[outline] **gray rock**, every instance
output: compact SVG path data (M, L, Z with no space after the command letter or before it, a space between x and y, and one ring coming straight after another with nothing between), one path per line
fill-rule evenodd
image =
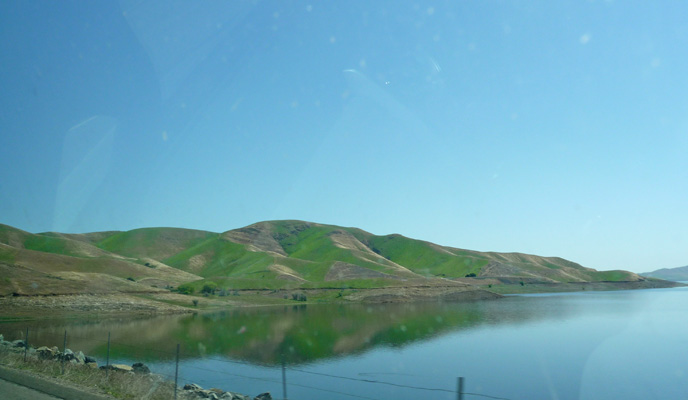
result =
M85 364L85 356L82 351L77 351L79 352L75 353L75 357L76 361L80 364Z
M97 363L97 360L93 357L89 356L85 356L84 362L88 364L93 363Z
M217 400L219 399L218 395L214 392L210 390L202 390L197 392L197 394L201 396L200 397L213 400Z
M187 384L182 388L185 390L189 390L194 391L203 390L201 389L203 388L198 385L193 383L191 384Z
M132 368L134 373L145 374L150 374L151 372L149 368L145 364L138 362L140 363L133 363Z
M76 358L74 353L70 349L66 348L68 349L65 349L61 356L61 360L62 359L65 361L70 361Z
M269 392L265 392L258 395L253 399L256 400L272 400L272 397L270 393Z
M109 365L100 367L101 370L109 370L123 372L132 372L132 367L127 365L119 364L111 364Z
M242 395L244 394L234 393L230 393L231 396L233 396L227 399L236 400L252 400L250 396Z
M201 386L191 383L193 384L187 384L182 388L187 391L188 391L189 399L206 399L229 400L254 400L249 396L232 392L226 392L220 389L215 388L204 390ZM271 400L272 398L269 393L264 393L258 396L265 396L260 398L260 400Z
M25 346L25 342L24 341L19 339L11 342L14 347L19 347L23 348Z

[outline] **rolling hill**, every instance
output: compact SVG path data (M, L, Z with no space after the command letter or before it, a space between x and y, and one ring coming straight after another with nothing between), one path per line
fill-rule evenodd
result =
M6 225L0 225L0 268L3 272L0 282L0 295L58 294L123 292L127 293L164 291L181 285L196 292L211 282L219 288L234 290L261 289L302 289L340 288L359 289L420 286L526 284L550 284L578 282L640 282L646 279L628 271L597 271L560 258L513 253L480 252L444 246L395 234L380 236L358 229L300 221L286 220L261 222L246 227L220 233L178 228L144 228L124 232L114 231L79 234L44 233L34 234Z
M674 281L688 281L688 266L682 266L684 267L670 268L666 268L660 269L650 272L639 274L643 276L660 279Z

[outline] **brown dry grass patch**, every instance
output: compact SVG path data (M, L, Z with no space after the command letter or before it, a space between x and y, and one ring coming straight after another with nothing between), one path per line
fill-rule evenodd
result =
M111 371L107 374L102 370L84 365L76 365L68 362L64 363L64 372L62 362L51 360L42 360L30 354L25 362L23 353L18 353L11 351L0 349L0 364L33 375L67 386L73 387L90 393L107 395L121 399L135 399L166 400L174 397L174 383L166 380L156 374L136 374Z

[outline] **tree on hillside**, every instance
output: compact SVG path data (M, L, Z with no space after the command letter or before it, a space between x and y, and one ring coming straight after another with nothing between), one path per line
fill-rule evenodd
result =
M202 293L213 294L217 288L217 284L213 282L207 282L202 288Z

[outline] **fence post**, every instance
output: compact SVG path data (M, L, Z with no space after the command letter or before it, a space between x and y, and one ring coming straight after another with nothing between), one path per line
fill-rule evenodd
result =
M67 331L65 330L64 334L63 347L63 351L61 363L62 374L64 374L64 364L66 356L66 349L67 335Z
M108 332L107 350L106 361L106 378L109 378L109 369L110 347L111 332Z
M464 388L464 377L458 377L457 397L458 400L463 400Z
M287 394L287 390L285 364L284 355L282 355L281 365L282 377L283 394L283 398L284 400L288 400Z
M24 361L25 363L27 358L28 344L28 337L29 329L28 327L26 328L24 344L25 349L24 356Z
M178 382L178 376L179 362L180 344L177 344L176 353L176 357L175 376L174 397L175 400L177 400Z

